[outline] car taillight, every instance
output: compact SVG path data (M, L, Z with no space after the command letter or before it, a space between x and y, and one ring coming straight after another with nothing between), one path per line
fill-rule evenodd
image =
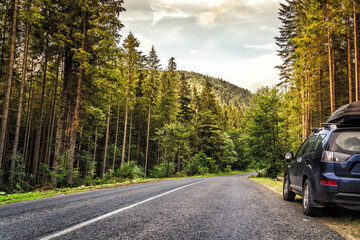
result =
M349 158L352 156L350 155L338 152L326 151L324 151L322 155L322 161L332 162L333 161L340 162L344 162Z
M327 180L321 180L321 184L324 185L337 186L338 185L337 181Z
M324 151L322 155L322 161L326 161L330 162L334 161L334 159L333 152L329 151Z

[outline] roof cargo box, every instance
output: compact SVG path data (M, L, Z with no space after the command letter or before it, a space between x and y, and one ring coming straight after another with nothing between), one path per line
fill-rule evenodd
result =
M327 123L334 124L358 125L360 125L360 101L358 101L343 106L338 109L331 115L327 121Z

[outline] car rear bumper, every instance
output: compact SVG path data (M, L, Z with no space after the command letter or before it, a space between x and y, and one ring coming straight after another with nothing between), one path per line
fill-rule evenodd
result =
M342 205L355 205L360 206L360 194L356 193L343 193L339 192L341 193L336 194L333 199L335 204Z

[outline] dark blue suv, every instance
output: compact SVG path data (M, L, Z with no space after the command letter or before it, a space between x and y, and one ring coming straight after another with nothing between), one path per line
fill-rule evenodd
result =
M295 156L291 153L286 153L286 159L290 161L285 170L283 190L283 198L288 201L294 201L296 194L303 196L302 202L302 206L304 214L314 216L318 214L319 208L323 208L328 204L334 204L355 210L360 210L360 120L356 119L351 121L344 120L344 111L341 112L342 120L335 124L331 123L336 121L330 118L323 128L316 130L300 147ZM345 112L352 106L358 106L355 104L346 105ZM335 112L339 117L339 111ZM360 102L356 103L360 106Z

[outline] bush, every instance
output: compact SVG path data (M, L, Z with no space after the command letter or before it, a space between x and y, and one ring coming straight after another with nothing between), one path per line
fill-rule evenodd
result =
M56 175L57 177L57 185L61 187L66 187L67 185L67 183L68 167L65 161L65 156L61 156L59 160L58 167L57 165L58 170Z
M270 178L275 179L280 172L281 172L281 168L280 168L279 164L274 164L270 165L266 170L266 172L265 176Z
M217 168L216 164L215 166L215 161L211 158L206 156L206 155L202 150L201 152L195 155L186 165L184 169L184 171L187 175L191 176L199 174L202 175L208 173L212 173L216 172Z
M118 177L132 179L141 178L145 176L145 174L143 168L137 165L134 161L130 161L129 163L125 163L124 166L116 171L115 176Z
M232 170L231 165L227 165L225 169L224 168L224 172L231 172Z
M167 177L174 176L175 172L175 164L171 162L172 163L167 164L163 164L157 165L151 170L150 171L150 177L155 178L162 178Z
M25 192L30 191L34 188L30 185L30 181L25 181L26 179L25 166L22 155L18 154L17 154L10 156L11 160L15 160L15 166L13 180L8 186L9 187L8 191L15 192ZM28 177L32 179L32 175Z

